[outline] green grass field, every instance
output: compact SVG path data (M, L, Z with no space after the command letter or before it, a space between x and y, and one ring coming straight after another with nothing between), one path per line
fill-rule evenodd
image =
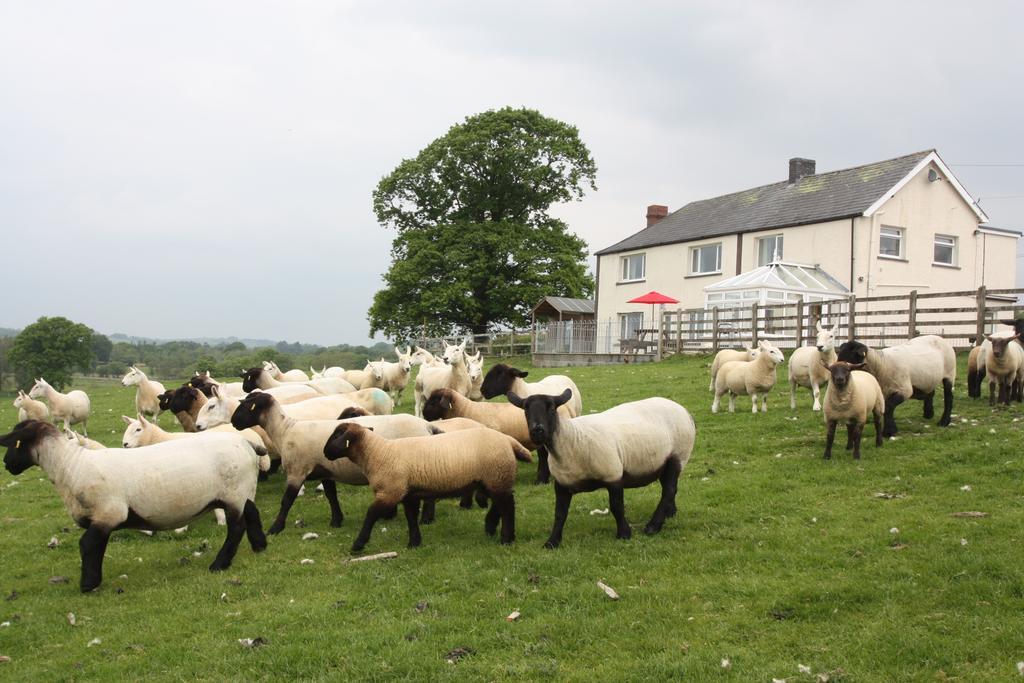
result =
M641 532L658 499L658 485L626 492L626 511L636 533L631 541L615 540L612 517L589 512L608 507L604 492L575 496L561 549L542 550L552 520L553 492L533 484L534 466L520 465L516 544L504 548L483 534L483 512L459 510L454 500L439 502L437 522L424 529L424 547L407 551L402 518L378 524L366 552L399 551L395 560L344 565L345 558L370 497L366 488L338 487L346 517L342 529L330 529L328 505L311 487L294 505L287 529L260 556L243 543L232 569L219 575L206 571L225 535L209 515L183 535L117 532L107 551L104 585L92 595L78 593L78 533L42 471L35 467L16 478L0 471L0 623L1 679L24 681L63 679L460 679L813 681L823 672L833 681L1010 680L1024 656L1024 497L1020 407L990 409L987 402L967 399L965 380L957 385L954 425L944 430L922 420L920 402L910 401L897 411L900 436L875 450L870 426L860 462L838 447L832 462L822 461L824 427L805 390L794 413L780 384L771 396L768 414L750 415L748 399L739 399L737 414L711 415L705 357L687 357L652 365L533 370L530 377L565 371L580 385L586 412L653 395L675 399L694 413L698 445L680 480L678 515L654 538ZM116 382L80 384L93 398L92 436L117 445L135 393ZM278 505L284 479L278 474L260 486L258 504L267 527ZM17 418L6 394L0 407L0 426L11 427ZM601 579L622 596L612 602L595 585ZM243 649L238 638L265 638L262 648ZM445 655L460 647L466 654L450 664ZM982 518L952 516L961 511L985 511ZM319 533L318 540L300 540L307 530ZM523 614L515 623L504 618L515 609ZM411 410L411 387L402 409Z

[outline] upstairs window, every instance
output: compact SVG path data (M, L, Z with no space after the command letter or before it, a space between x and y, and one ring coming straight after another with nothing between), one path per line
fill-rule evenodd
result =
M758 256L757 265L760 266L768 265L777 259L780 260L783 258L783 235L779 234L757 239L757 246Z
M934 240L934 248L933 263L939 265L944 265L953 266L957 265L957 239L952 236L942 235L936 234Z
M690 274L705 274L721 272L721 258L722 247L721 243L718 243L691 248L690 253L691 257Z
M621 260L621 282L627 282L640 281L645 279L645 253L641 253L622 257Z
M905 258L905 234L904 229L886 226L880 227L879 244L879 257L894 258L900 259Z

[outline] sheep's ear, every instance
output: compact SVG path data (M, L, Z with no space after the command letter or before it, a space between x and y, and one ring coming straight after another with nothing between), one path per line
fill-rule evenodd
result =
M850 364L850 369L853 370L859 370L863 369L866 365L866 363L862 362L863 363Z
M509 403L519 408L524 408L524 401L517 395L513 391L507 392L506 397Z
M523 371L515 369L513 369L513 375L520 378L525 378L529 375L529 371Z
M820 319L817 319L815 323L815 327L816 331L820 333L822 330Z
M554 399L554 404L556 408L562 406L570 400L572 396L572 390L568 388L563 391L563 393Z
M133 417L132 419L131 417L124 415L121 416L125 423L130 425L133 421Z
M142 413L138 413L138 418L140 422L143 426L148 426L148 422L145 417Z

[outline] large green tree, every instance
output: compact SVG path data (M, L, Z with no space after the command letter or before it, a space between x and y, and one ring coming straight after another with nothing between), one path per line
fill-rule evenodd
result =
M596 165L574 126L544 116L535 110L506 108L471 116L428 145L415 158L405 160L378 184L372 199L379 223L398 231L392 246L392 266L384 277L385 287L376 293L369 314L371 334L381 331L396 340L461 331L483 332L498 326L523 326L535 301L546 295L578 297L591 295L594 282L586 270L586 242L569 232L564 222L548 214L552 204L580 199L587 188L595 189Z
M19 386L26 388L31 385L34 378L43 377L58 390L70 383L72 371L76 368L89 368L93 357L93 331L86 325L74 322L63 317L41 317L35 322L25 327L15 339L8 354L10 361L15 367L15 375Z

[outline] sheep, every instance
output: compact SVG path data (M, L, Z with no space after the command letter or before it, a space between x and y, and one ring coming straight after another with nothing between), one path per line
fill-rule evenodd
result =
M728 349L720 350L716 355L711 366L710 372L711 376L709 387L709 391L714 391L717 374L721 366L726 362L739 361L751 361L755 359L757 354L757 350L749 347L743 350L736 350Z
M526 419L521 411L506 403L475 402L450 389L439 389L431 394L424 405L423 412L424 418L431 422L458 417L468 418L513 438L529 450L537 450L538 456L537 484L546 484L550 479L550 471L548 463L548 453L543 445L535 443L531 438ZM561 406L559 411L565 420L569 420L572 416L567 406Z
M275 380L282 382L307 382L311 379L301 369L293 369L283 373L274 361L263 361L263 366Z
M812 411L821 411L820 394L820 385L827 383L829 376L828 367L836 361L835 344L835 337L838 332L838 321L831 329L825 328L817 320L816 325L817 336L815 346L797 348L791 355L788 364L788 376L790 387L790 409L796 409L796 386L811 388L813 399Z
M416 378L414 386L415 407L414 412L416 416L422 416L422 407L425 400L438 389L449 388L463 395L468 395L471 388L471 382L466 364L465 348L467 339L459 345L448 345L446 341L443 358L445 365L438 367L422 367Z
M885 402L883 436L890 437L898 432L894 414L895 408L909 398L923 399L925 420L934 416L934 393L941 384L943 390L944 408L938 426L949 426L953 405L953 388L956 376L956 359L954 350L948 342L935 335L926 335L912 339L901 345L879 350L871 349L862 343L855 341L846 342L839 347L837 359L856 365L865 362L867 371L874 375L882 389Z
M715 395L712 406L712 412L717 414L722 394L729 393L729 413L735 412L734 400L736 395L751 395L753 414L758 412L757 399L760 394L762 403L761 412L767 412L767 394L776 383L776 366L784 361L783 353L769 342L761 340L758 344L758 352L756 357L749 361L729 361L719 366L715 381Z
M324 457L333 462L343 459L353 462L361 468L374 492L374 499L369 507L361 529L351 548L354 554L366 546L374 525L379 518L387 516L401 502L408 526L408 547L418 547L423 542L417 521L421 500L461 495L482 485L493 502L485 518L485 533L493 536L501 520L501 544L511 544L514 540L515 511L514 492L518 461L531 462L530 453L513 439L489 429L474 429L431 436L388 440L360 424L342 423L335 428L323 448Z
M185 384L171 392L171 397L166 408L173 413L184 431L191 433L196 432L195 420L202 408L208 400L205 394L188 384Z
M484 398L489 399L499 396L504 396L510 391L523 398L537 394L543 394L554 396L561 394L565 389L570 389L573 397L566 409L572 418L582 414L582 401L580 392L572 379L564 375L550 375L536 382L528 383L524 381L530 372L520 370L502 363L493 366L487 373L481 387L481 392Z
M375 362L371 361L367 363L367 369L361 389L374 388L381 388L388 392L392 397L396 405L400 403L402 394L408 383L412 367L411 356L407 347L407 351L404 355L396 348L396 354L398 358L398 363L387 362L382 356L380 361Z
M84 391L78 390L71 391L66 394L59 392L42 378L37 378L28 395L32 399L42 398L47 405L54 424L61 420L65 429L75 424L81 423L83 432L87 436L87 424L91 411L91 403L89 397Z
M219 387L222 395L228 395L240 398L248 393L243 388L243 382L218 382L211 377L208 370L204 374L197 373L189 380L188 384L201 391L209 398L212 394L213 386Z
M331 527L340 527L343 517L337 495L336 482L363 486L368 482L361 470L351 462L332 463L325 459L322 452L323 445L338 423L338 420L297 420L285 414L282 406L270 393L258 392L244 398L232 415L231 424L237 429L261 426L278 447L287 481L279 512L268 533L276 534L283 530L290 509L302 485L307 478L322 479L325 497L331 509ZM428 435L435 431L423 420L407 415L390 415L353 418L357 422L375 427L381 435L387 438Z
M365 415L377 414L382 415L390 414L391 399L380 389L368 389L345 395L322 396L297 403L282 405L282 410L286 416L299 420L334 419L342 411L349 409L358 409ZM195 420L197 430L201 431L229 423L232 415L241 401L232 397L222 397L216 391L214 396L202 407Z
M321 392L306 384L297 382L293 383L282 383L275 380L262 368L252 368L242 373L243 383L243 389L246 393L259 389L273 396L282 403L292 403L322 395Z
M159 417L160 409L158 395L164 393L166 389L162 383L149 379L144 372L132 365L121 381L123 387L137 386L135 400L136 412L155 417Z
M154 422L147 421L144 414L138 413L136 419L122 414L122 419L127 425L122 437L122 447L126 449L139 448L178 439L193 438L203 433L221 432L241 435L251 444L257 454L262 455L267 453L267 449L263 441L257 433L252 430L236 430L230 425L223 425L191 433L185 432L167 432Z
M600 413L566 419L558 414L558 408L571 400L572 391L568 388L559 396L537 394L524 399L509 391L507 398L512 405L523 410L532 440L549 451L556 499L554 525L545 547L553 549L560 545L564 526L573 494L604 488L608 491L610 508L617 525L617 539L631 538L631 530L625 516L623 492L625 488L643 487L657 479L661 485L661 498L644 531L650 535L660 531L666 519L676 514L675 499L679 475L690 457L696 436L696 429L692 418L684 407L668 399L657 397L622 404Z
M412 365L421 365L425 367L440 367L444 365L444 361L425 349L415 345L411 358Z
M861 370L864 365L855 365L841 361L835 361L828 367L829 377L828 389L823 412L827 430L824 459L830 459L837 425L841 422L847 424L847 450L853 448L853 457L859 460L862 432L870 412L875 428L875 447L881 447L883 443L882 428L885 401L880 385L874 376Z
M97 450L106 449L105 445L97 441L84 436L70 429L65 429L64 432L66 438L71 442L75 443L83 448L90 450Z
M315 371L311 365L310 367L310 378L313 380L325 378L344 378L344 374L346 371L341 366L330 366L332 367L323 366L321 371Z
M33 465L39 465L54 483L72 519L85 530L79 542L82 563L80 590L87 593L101 586L103 558L111 532L128 527L152 531L178 528L215 506L225 507L229 524L225 542L210 567L211 572L229 568L244 533L255 553L267 547L255 501L258 470L267 464L242 437L226 434L214 434L188 441L169 442L129 452L119 449L90 451L68 441L51 424L32 420L18 423L11 432L0 437L0 445L8 449L3 462L10 474L18 475Z
M982 344L977 344L971 347L968 358L968 396L972 398L979 398L981 395L981 388L982 382L986 374L985 361L984 363L985 350Z
M988 335L986 339L992 347L985 360L990 392L989 402L991 407L996 404L996 388L998 384L998 402L1009 406L1015 383L1019 383L1024 377L1024 350L1014 341L1018 339L1017 335L1009 336Z
M13 403L14 407L18 409L18 421L21 422L31 419L36 420L48 420L50 415L49 410L45 403L31 398L19 389L18 394Z
M474 401L480 401L484 400L482 393L482 385L484 376L483 369L483 359L482 352L478 351L476 355L468 358L467 372L469 376L471 385L468 397Z

